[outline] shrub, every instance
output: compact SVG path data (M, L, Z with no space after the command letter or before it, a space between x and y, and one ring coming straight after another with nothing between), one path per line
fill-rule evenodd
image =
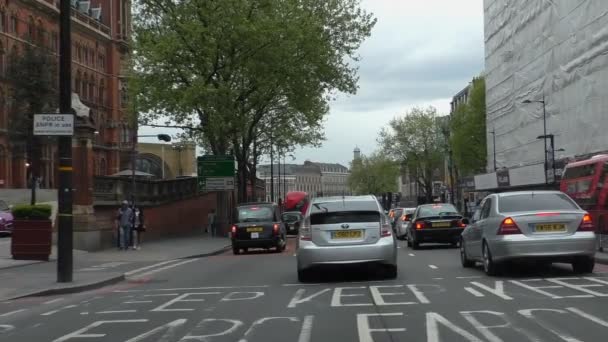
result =
M12 212L15 219L32 220L46 220L50 219L52 212L52 206L44 204L31 205L23 204L21 205L17 205L13 207Z

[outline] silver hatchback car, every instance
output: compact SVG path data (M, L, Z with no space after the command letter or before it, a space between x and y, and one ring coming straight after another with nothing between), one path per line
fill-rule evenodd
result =
M380 205L376 198L372 196L352 196L348 197L316 198L312 201L305 215L298 239L297 260L298 279L303 282L308 279L311 269L320 265L361 264L376 263L385 268L387 277L392 278L397 278L397 244L388 217L384 214Z
M460 247L461 262L464 267L472 267L476 261L482 262L486 273L491 276L499 273L502 263L511 260L531 260L543 262L564 262L571 263L575 272L588 273L593 271L596 240L591 216L583 210L567 195L558 191L526 191L524 192L511 192L488 195L481 203L481 210L476 213L472 223L463 231Z

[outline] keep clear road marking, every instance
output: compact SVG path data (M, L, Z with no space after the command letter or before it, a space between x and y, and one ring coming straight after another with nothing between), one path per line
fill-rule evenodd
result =
M470 287L465 287L464 289L473 295L477 297L483 297L486 296L482 293Z
M413 257L414 256L416 255L412 253L409 253L408 255Z
M174 262L178 261L180 259L174 259L172 260L164 261L159 263L147 266L137 269L130 271L125 273L125 276L130 276L137 273L153 268L161 266Z
M139 278L150 275L169 269L186 264L194 262L200 260L200 258L192 258L194 259L190 259L180 262L166 266L165 266L142 273L130 276L133 277L139 277Z
M10 316L17 313L22 312L27 310L23 309L20 309L18 310L17 310L5 313L0 315L0 317L5 317Z
M43 303L44 304L46 305L51 304L64 300L64 298L55 298L57 299L50 300Z
M438 269L438 267L434 265L429 265L430 268L434 269Z

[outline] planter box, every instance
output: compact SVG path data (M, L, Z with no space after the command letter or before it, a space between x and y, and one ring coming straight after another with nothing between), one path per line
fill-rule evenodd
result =
M51 253L52 241L52 224L51 220L14 220L11 245L11 253L16 260L37 260L48 261Z

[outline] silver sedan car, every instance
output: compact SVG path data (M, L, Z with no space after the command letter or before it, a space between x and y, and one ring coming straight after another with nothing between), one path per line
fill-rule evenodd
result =
M407 240L407 233L408 229L411 224L411 219L417 208L404 208L402 214L398 219L395 225L395 231L397 239L403 240Z
M397 278L397 244L388 217L384 214L380 205L376 198L372 196L353 196L348 197L317 198L312 201L301 225L298 241L297 258L297 265L298 279L303 282L309 279L311 270L316 266L325 265L364 264L373 263L378 264L385 269L388 278Z
M592 272L595 264L595 240L594 227L589 214L583 210L566 194L556 191L527 191L525 192L511 192L488 195L482 202L471 224L463 231L460 249L461 260L464 267L472 267L476 261L482 262L486 273L491 276L499 273L504 262L514 260L531 260L543 262L564 262L571 263L575 272L584 273Z

